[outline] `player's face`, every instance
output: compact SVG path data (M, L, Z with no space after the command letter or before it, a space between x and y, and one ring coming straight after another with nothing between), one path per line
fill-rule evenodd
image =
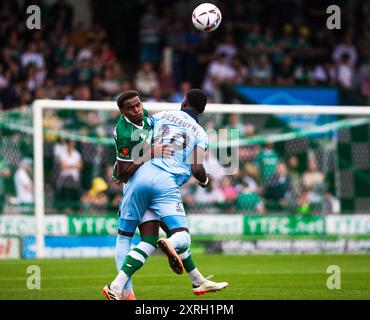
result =
M121 109L121 113L125 116L132 122L136 124L141 125L142 124L143 116L142 104L138 96L136 96L132 98L127 100L123 103L123 108Z

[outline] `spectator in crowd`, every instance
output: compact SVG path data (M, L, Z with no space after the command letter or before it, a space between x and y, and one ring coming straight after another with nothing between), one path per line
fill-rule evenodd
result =
M84 57L80 59L79 60L77 67L72 73L72 78L74 82L75 85L77 83L82 84L86 84L90 85L92 81L94 73L92 66L92 62L91 58L85 57Z
M205 33L201 34L200 42L195 52L196 60L196 65L194 69L198 71L195 74L193 83L194 87L201 87L203 81L207 72L208 66L210 62L214 60L214 45L209 34Z
M42 53L39 52L37 48L37 44L33 42L29 42L28 49L22 54L20 59L22 68L25 68L31 64L35 66L36 68L40 69L44 68L45 64L45 59Z
M187 81L185 81L181 83L179 87L179 90L174 93L170 98L170 101L176 103L181 103L186 94L191 88L191 83Z
M173 73L176 85L178 85L182 82L187 80L186 77L186 69L188 61L188 52L189 46L188 39L184 24L181 20L176 20L173 27L168 32L166 38L166 45L172 49L173 57Z
M289 55L285 55L283 59L282 64L277 67L276 76L276 83L279 85L293 85L294 83L294 68L293 64L292 59Z
M267 142L264 146L260 151L257 156L255 164L259 170L259 174L260 182L264 188L271 178L275 175L277 167L279 163L279 158L278 154L274 151L272 142Z
M261 47L263 43L263 38L261 32L261 28L260 24L256 23L252 27L250 31L251 32L245 33L245 37L244 46L247 52L250 53L257 53Z
M223 195L226 204L233 204L236 199L238 195L238 192L236 188L232 183L230 176L225 176L221 179L220 186L220 190Z
M310 206L316 209L322 204L325 191L325 177L322 172L318 170L317 163L315 158L311 157L308 161L308 170L303 174L302 179L302 183L303 187L307 192L307 201L309 202Z
M160 56L160 41L161 31L163 27L161 19L157 16L157 9L154 3L150 3L147 7L146 13L141 17L140 22L140 32L139 30L140 38L140 61L143 62L148 61L154 63L158 63Z
M335 62L335 63L339 64L343 62L343 57L346 56L347 63L353 68L356 64L358 59L358 55L356 47L353 44L353 38L351 34L347 33L343 38L342 42L336 45L332 54L332 57Z
M135 86L138 91L145 97L148 97L153 89L159 86L159 82L158 81L156 72L153 69L153 65L151 62L147 61L142 64L140 69L137 72L135 78Z
M287 200L288 193L293 189L289 180L287 168L285 162L280 162L277 167L275 174L266 184L264 196L267 200L270 200L271 206L276 210L283 210L287 207L288 203L288 198Z
M93 179L91 188L82 196L81 200L82 204L85 209L103 209L107 207L109 202L109 199L106 193L108 189L108 185L103 178L99 177Z
M288 23L287 23L285 24L284 24L282 32L282 37L280 41L284 49L294 49L296 44L295 42L294 35L294 30L292 25Z
M168 63L167 63L163 60L162 60L159 65L158 72L158 80L160 88L163 94L171 100L175 90L175 80L172 73L172 66ZM173 102L177 102L175 101L170 101Z
M226 172L225 168L221 165L219 161L215 155L216 151L214 148L210 148L206 151L205 155L205 159L204 166L208 174L211 176L212 180L215 184L219 184L220 180L225 176Z
M239 56L235 56L232 60L231 65L236 72L235 79L235 83L238 84L244 84L248 82L250 77L250 73L248 67L244 64L242 60Z
M360 82L367 78L367 77L370 73L370 53L364 63L362 63L359 69L359 80Z
M236 200L236 205L237 209L241 210L244 212L246 211L253 214L257 213L261 214L265 212L265 206L263 201L260 195L258 194L255 181L251 177L247 177L247 179L243 179L240 192Z
M298 170L299 170L299 161L297 157L298 156L293 155L288 158L287 164L288 172L288 177L293 190L298 193L301 187L301 176Z
M310 80L313 85L317 84L318 85L335 85L336 81L336 72L334 67L331 61L327 61L322 64L318 64L315 66L311 72L310 76Z
M209 97L217 102L221 101L220 100L219 93L219 87L224 84L229 84L234 82L236 75L236 73L234 69L226 63L226 58L225 54L218 55L216 60L212 61L209 65L202 87Z
M14 183L15 185L17 202L20 206L22 212L26 212L31 210L31 206L33 205L34 201L34 193L32 180L30 176L31 170L31 166L32 162L31 159L25 158L20 161L17 171L16 170L14 177Z
M268 56L263 54L259 57L257 63L254 58L252 58L250 66L252 83L257 85L260 84L266 84L264 85L270 84L273 78L273 71L272 66L268 59Z
M202 211L206 213L208 209L210 213L214 212L214 209L213 209L215 205L224 203L225 199L224 193L220 190L216 182L214 182L209 184L206 188L203 188L197 187L196 191L194 195L194 200L197 204L198 205L202 206L203 210Z
M304 52L304 50L308 50L311 46L309 39L310 32L307 26L301 26L298 31L298 36L296 40L295 47L296 51L298 49Z
M250 163L254 162L261 147L257 144L253 145L246 145L242 144L239 148L240 161L244 163ZM246 138L252 138L255 134L256 130L255 126L251 123L246 123L242 132L241 136L243 136Z
M120 85L121 85L118 79L114 77L114 75L112 67L106 67L104 71L103 77L102 80L99 85L99 89L100 89L107 95L112 97L120 92Z
M223 40L217 47L215 51L216 56L217 55L224 55L226 64L231 65L234 57L238 54L238 49L235 43L233 36L230 34L226 34L223 39Z
M238 174L239 178L241 181L243 185L244 192L249 193L261 193L261 189L258 184L256 179L258 175L258 173L256 170L255 166L254 166L250 164L246 164L242 171L241 169Z
M227 118L227 122L225 126L225 130L226 129L229 131L233 129L238 130L238 136L242 136L244 132L244 127L242 123L241 124L240 116L237 114L230 114ZM230 135L230 132L229 133Z
M81 178L80 174L82 167L82 161L80 152L76 150L74 141L68 140L67 139L65 148L60 150L59 160L60 162L60 171L59 176L57 180L57 200L62 207L67 207L76 209L79 205L80 193L80 184Z
M151 102L166 102L166 101L163 97L161 89L158 85L157 87L154 87L151 92L149 97L146 100L146 101Z
M337 82L344 88L349 90L353 88L354 69L350 62L350 58L348 54L343 54L340 61L337 65Z

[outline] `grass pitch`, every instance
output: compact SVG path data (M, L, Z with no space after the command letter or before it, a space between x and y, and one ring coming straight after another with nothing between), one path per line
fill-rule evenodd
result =
M226 300L277 299L370 299L370 255L193 255L199 270L205 275L214 274L214 281L228 281L230 286L223 291L199 296L195 296L192 292L190 278L185 274L180 276L173 273L168 266L165 256L152 256L147 263L134 277L134 286L137 299L160 300L197 300L217 299ZM59 259L37 260L12 260L0 262L0 299L27 299L34 300L44 299L59 300L84 300L88 299L99 300L105 299L101 292L102 288L114 278L116 274L114 258L102 258L100 259ZM41 290L27 290L27 269L28 265L38 265L41 269ZM326 285L329 275L326 271L329 265L338 265L341 270L341 289L329 290Z

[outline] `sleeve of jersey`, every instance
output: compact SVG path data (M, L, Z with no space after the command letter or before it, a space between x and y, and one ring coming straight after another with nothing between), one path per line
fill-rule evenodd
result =
M133 161L132 154L133 144L131 140L126 138L121 138L116 141L116 159L120 161Z
M208 149L208 137L205 132L199 136L196 143L196 147L200 148L204 151L207 151Z

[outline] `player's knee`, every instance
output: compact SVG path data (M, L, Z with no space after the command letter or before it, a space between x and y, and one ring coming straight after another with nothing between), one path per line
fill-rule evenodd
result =
M172 236L176 236L180 245L177 247L177 251L181 253L184 252L190 248L191 243L191 239L189 233L185 231L179 231L181 232L177 232Z

